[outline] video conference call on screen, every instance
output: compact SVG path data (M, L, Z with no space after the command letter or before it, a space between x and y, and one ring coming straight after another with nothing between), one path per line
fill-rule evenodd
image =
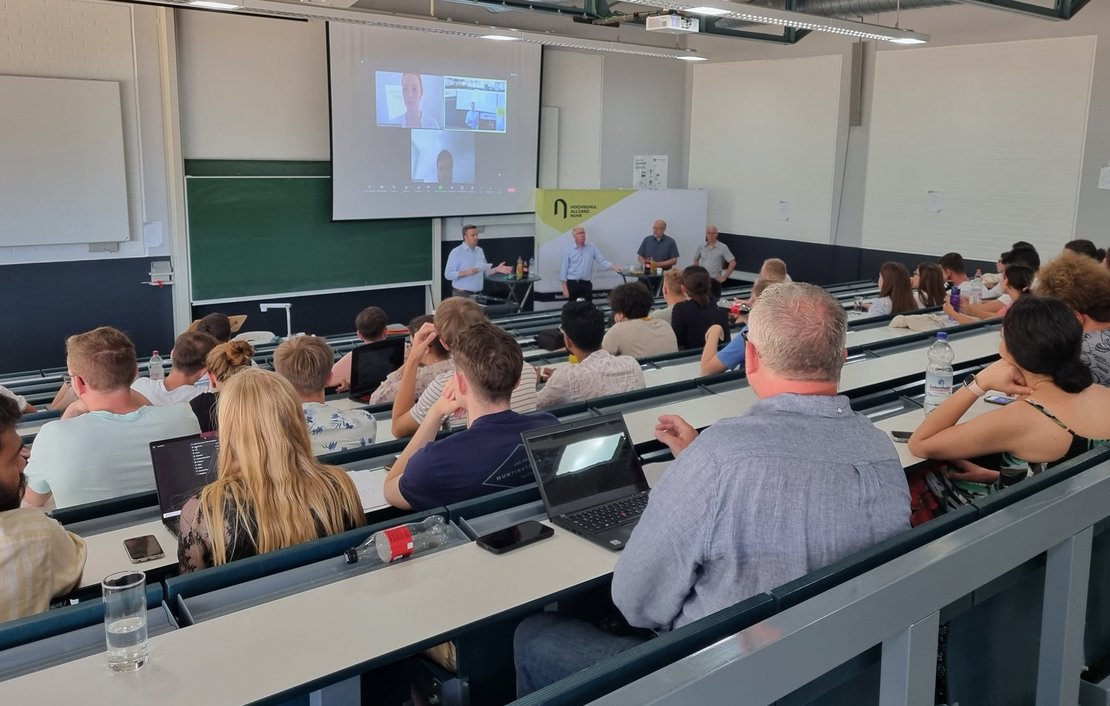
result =
M388 29L329 25L332 118L333 216L336 220L518 212L531 210L536 178L539 87L539 47L517 43L496 43L470 38L433 36L414 38L411 33Z

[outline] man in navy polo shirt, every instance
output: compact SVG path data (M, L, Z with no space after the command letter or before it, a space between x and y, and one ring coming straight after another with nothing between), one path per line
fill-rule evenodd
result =
M520 379L523 362L521 348L507 332L487 321L464 328L452 346L455 374L387 475L384 491L386 499L397 508L418 510L445 505L531 482L534 478L520 437L523 431L559 424L557 417L546 413L520 414L509 409L511 396ZM433 441L444 418L464 409L468 419L467 428L439 441Z

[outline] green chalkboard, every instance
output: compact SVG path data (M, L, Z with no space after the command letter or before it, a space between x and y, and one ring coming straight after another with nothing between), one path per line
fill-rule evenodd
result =
M326 162L253 162L204 160L186 162L186 185L192 298L194 302L241 297L260 296L431 281L433 274L432 219L331 221L331 183Z

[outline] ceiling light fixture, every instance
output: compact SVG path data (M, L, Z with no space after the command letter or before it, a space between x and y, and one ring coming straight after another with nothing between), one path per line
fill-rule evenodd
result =
M223 2L219 2L212 0L189 0L189 6L194 7L217 10L234 10L243 7L239 4L236 4Z
M494 34L486 34L480 35L480 38L489 40L502 41L520 41L519 37L506 34Z
M829 17L824 17L769 7L760 7L723 0L699 0L687 3L670 0L622 0L630 3L686 13L705 14L707 9L713 12L713 16L720 19L732 19L747 22L823 32L858 38L890 42L903 45L927 43L929 35L899 28Z

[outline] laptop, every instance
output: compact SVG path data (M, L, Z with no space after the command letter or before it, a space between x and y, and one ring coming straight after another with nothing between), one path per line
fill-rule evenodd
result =
M405 337L392 337L384 340L360 346L352 350L351 377L349 399L365 403L388 375L403 366L405 354Z
M647 505L649 487L623 417L616 413L522 433L522 438L549 517L554 524L613 551L622 550Z
M217 477L219 439L213 434L199 434L149 443L157 496L163 523L175 538L179 533L179 521L182 505Z

